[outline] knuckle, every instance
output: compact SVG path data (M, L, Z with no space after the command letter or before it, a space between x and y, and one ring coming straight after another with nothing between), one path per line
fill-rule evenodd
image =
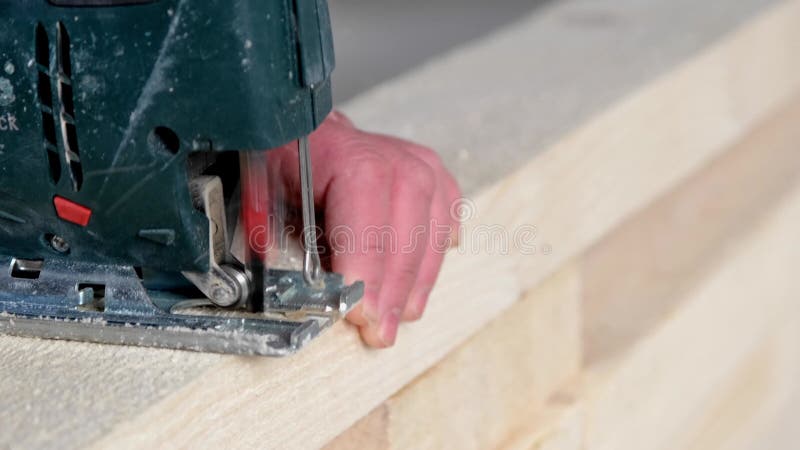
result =
M436 189L437 180L435 171L432 167L420 159L414 158L409 158L397 164L396 170L398 179L418 193L424 195L431 196Z
M385 240L379 237L373 237L367 236L362 244L362 253L366 255L384 255L386 252L386 245Z
M396 267L393 274L396 280L397 280L403 285L407 285L415 281L418 275L419 271L419 266L412 264L403 264L397 267Z
M392 178L392 171L387 160L379 155L371 152L361 151L352 155L346 166L347 168L348 176L356 177L367 185L374 183L385 183Z
M443 162L439 153L427 147L416 144L410 144L406 149L415 156L423 161L433 168L436 169L443 168L444 166Z

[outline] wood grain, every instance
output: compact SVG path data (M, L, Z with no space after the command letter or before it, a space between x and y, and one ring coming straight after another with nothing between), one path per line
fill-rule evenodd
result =
M790 389L779 369L792 350L785 348L789 340L772 337L787 319L796 321L798 289L789 264L797 251L788 225L798 214L800 162L797 143L800 138L800 98L795 98L771 118L764 121L724 155L663 199L656 202L589 251L583 261L586 376L580 399L584 402L587 444L592 448L686 448L694 442L707 442L707 448L716 448L712 424L720 414L719 404L743 403L738 411L729 410L729 420L744 424L757 415L770 398ZM750 391L735 388L748 383Z
M505 440L511 428L528 425L528 417L539 410L553 393L579 372L581 364L581 302L579 272L576 267L568 265L532 291L506 312L502 314L445 359L383 404L327 446L326 450L341 450L357 448L410 449L431 449L450 448L469 449L494 448Z

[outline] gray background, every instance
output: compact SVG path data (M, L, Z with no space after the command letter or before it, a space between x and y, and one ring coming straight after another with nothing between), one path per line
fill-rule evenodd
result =
M451 49L477 39L523 17L548 0L330 0L330 4L336 49L337 67L334 76L334 100L338 105L387 79L408 71L430 59Z

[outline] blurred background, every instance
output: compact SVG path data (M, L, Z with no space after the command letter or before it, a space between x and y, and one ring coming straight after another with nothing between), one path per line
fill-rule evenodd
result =
M332 0L330 4L337 56L337 67L334 76L334 98L336 105L344 102L385 80L401 74L448 50L480 38L520 18L550 0L500 0L496 1L476 0Z

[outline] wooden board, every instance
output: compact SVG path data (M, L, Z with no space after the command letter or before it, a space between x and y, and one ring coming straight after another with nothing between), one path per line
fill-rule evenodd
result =
M707 175L689 181L668 199L655 203L634 220L618 229L584 257L584 293L587 359L583 380L566 387L535 417L534 426L511 437L504 448L602 449L633 448L729 448L733 449L794 448L798 434L792 418L800 391L800 354L797 350L800 285L796 281L796 224L800 217L799 157L796 147L800 133L795 125L800 120L800 99L764 125L707 170ZM627 276L621 279L609 266L625 271Z
M78 447L102 438L98 445L219 447L235 441L240 446L302 448L324 444L429 368L518 300L522 292L539 283L622 221L711 160L800 87L800 61L794 58L800 38L798 2L792 0L755 16L772 1L711 2L665 1L604 2L566 2L542 11L506 31L429 66L418 73L365 96L349 108L355 117L439 147L474 196L477 209L469 227L500 225L513 230L526 223L538 226L537 245L553 248L549 255L486 254L469 245L449 258L425 320L403 328L398 348L382 352L366 350L344 323L298 357L286 360L267 360L6 338L0 338L0 411L1 445ZM587 52L617 56L606 63L594 59L595 79L586 74ZM543 69L540 60L519 57L534 49L541 54L564 56ZM533 89L529 75L549 72L554 79ZM398 98L425 100L420 104L396 108ZM548 132L537 133L530 122L547 122ZM540 96L542 92L561 93L556 102ZM607 13L623 20L596 21ZM502 62L501 77L492 64ZM603 91L591 80L602 80ZM630 5L630 14L618 8Z
M647 406L648 411L654 414L659 411L669 427L677 419L685 419L689 407L698 409L694 422L665 439L662 434L644 439L639 435L634 445L649 444L648 448L725 449L752 450L794 448L800 435L794 421L797 411L796 400L799 394L797 377L800 372L800 359L797 352L798 330L794 317L791 321L779 321L773 324L773 332L759 342L755 350L742 356L740 363L726 374L728 378L719 380L719 385L710 387L707 392L708 398L704 404L658 401ZM583 395L594 389L603 389L604 385L584 386L577 384L562 389L538 414L531 416L531 427L512 434L507 442L497 448L508 450L575 450L601 448L638 448L631 444L616 442L622 447L609 447L607 442L593 440L587 433L590 417L586 410L592 406ZM630 424L633 416L613 411L610 419ZM675 364L674 368L680 371L679 361L669 360L669 354L656 353L657 356ZM621 369L633 360L621 360L617 367ZM678 387L670 384L673 394ZM707 369L702 365L697 371ZM638 388L633 384L631 392Z
M688 179L668 195L654 202L631 220L616 229L588 251L582 261L583 276L587 297L584 307L586 365L598 364L615 357L679 306L687 291L692 289L727 249L738 242L738 236L755 225L764 212L778 202L800 177L800 152L797 144L800 140L800 97L795 97L776 113L760 123L744 138L702 171Z
M800 359L797 352L797 319L800 309L796 301L800 291L792 265L800 255L797 245L785 245L795 237L796 224L800 217L800 189L796 189L734 248L715 264L670 314L611 360L590 365L581 383L567 387L535 416L530 429L514 434L502 448L515 449L552 449L556 450L643 448L735 448L739 449L794 448L797 436L795 424L782 415L795 410L786 399L796 398L800 389L796 376L800 371Z
M436 366L383 404L345 433L327 446L325 450L344 450L357 448L386 449L428 449L449 448L467 449L493 448L506 439L509 429L537 410L568 380L577 375L581 366L582 348L580 287L578 269L568 265L501 315Z
M737 150L757 151L763 159L747 160L740 152L714 180L673 217L673 228L694 238L654 241L651 236L668 235L656 216L643 235L620 237L615 248L603 244L588 259L585 268L585 305L605 304L603 315L588 306L585 318L588 361L586 384L586 438L593 448L684 448L695 424L714 414L714 396L756 361L772 329L778 328L782 316L794 317L800 286L794 281L793 260L798 256L791 228L800 212L800 193L795 187L788 199L781 195L788 181L797 184L799 169L796 143L800 134L795 126L800 116L798 103L751 135ZM751 180L736 188L726 175L751 172ZM622 271L637 267L623 282L608 266L619 263ZM710 228L704 219L717 213L728 220ZM775 203L781 203L765 216L758 211ZM746 198L750 208L735 206ZM756 228L743 238L740 231ZM612 314L615 318L614 332L610 332ZM619 293L610 286L622 286ZM752 387L764 389L769 383Z
M784 324L786 317L796 316L800 286L791 267L800 255L800 247L786 244L793 241L800 216L800 191L795 190L790 198L761 224L754 233L722 255L718 264L704 281L689 292L683 304L620 356L591 368L586 381L586 439L593 448L605 449L628 448L685 448L687 435L697 423L717 413L714 400L716 392L727 389L742 372L743 365L764 364L759 355L773 332ZM769 392L770 382L753 383L752 388L763 395ZM779 377L780 373L767 365L766 376Z
M713 393L704 409L705 417L690 424L682 441L683 448L697 450L712 448L750 450L794 448L800 437L800 433L792 419L797 417L797 397L800 393L800 353L797 349L800 338L800 329L797 325L798 310L789 310L785 319L775 323L768 339L736 368L729 380L721 384Z
M800 174L800 152L796 149L800 138L800 97L796 98L705 168L617 228L579 259L585 285L585 331L586 364L589 369L628 350L687 300L687 292L695 288L736 243L797 184ZM537 419L545 399L562 387L568 376L554 378L562 384L550 383L543 390L540 379L550 377L563 361L583 350L577 344L571 352L563 352L564 329L574 332L567 324L541 316L534 318L531 300L564 305L565 296L553 291L553 283L570 281L562 275L546 282L530 298L512 307L481 332L334 441L330 448L358 448L413 449L446 447L448 443L460 448L493 448L521 429L525 435ZM533 342L528 353L516 344L534 334L537 327L546 332L540 345L551 346L551 353L541 354ZM503 387L499 393L482 384L497 382ZM739 332L745 337L751 330L743 327ZM742 364L750 373L752 364ZM548 426L536 425L541 432ZM565 270L573 271L570 263Z

